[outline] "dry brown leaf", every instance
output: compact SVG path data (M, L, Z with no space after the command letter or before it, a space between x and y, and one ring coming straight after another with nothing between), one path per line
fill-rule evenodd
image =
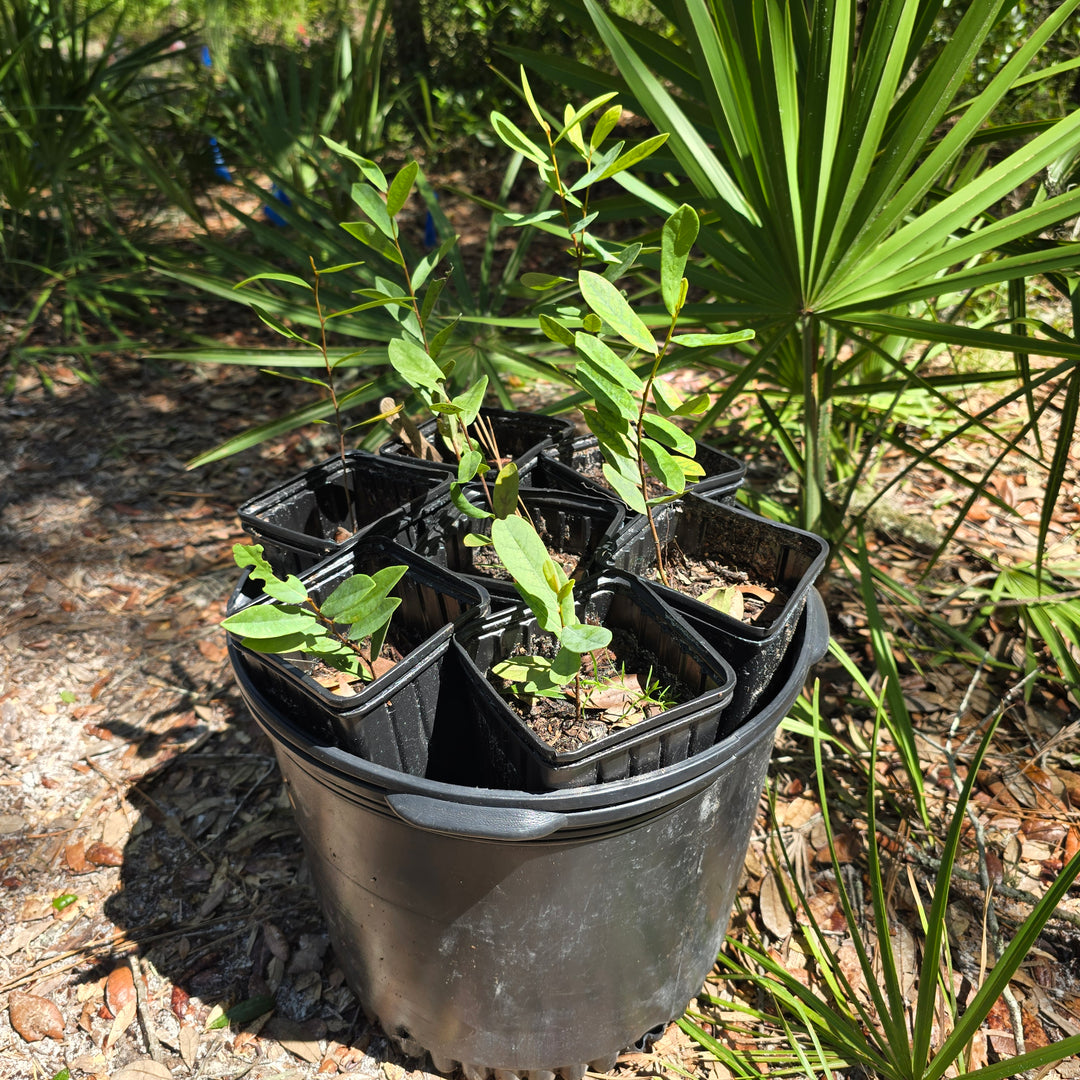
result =
M807 823L820 812L816 799L811 795L805 795L794 799L782 809L782 818L778 823L791 828L796 829ZM778 807L778 819L781 817L781 811Z
M764 925L777 940L784 941L791 935L792 925L783 896L783 892L775 871L766 874L761 883L759 898L760 915Z
M131 831L131 821L123 809L117 809L110 813L104 824L101 837L101 844L114 849L126 841Z
M134 1020L137 1012L137 1002L133 999L125 1003L118 1011L113 1021L105 1044L110 1051L114 1048L116 1044Z
M136 1001L136 992L132 972L127 965L115 967L108 977L105 988L105 1003L112 1017L118 1016L120 1012L128 1003Z
M584 704L586 708L602 710L617 709L630 703L641 695L641 688L637 676L631 673L612 680L605 685L593 688L586 697ZM567 692L572 697L572 689Z
M182 1059L189 1069L193 1070L195 1063L200 1041L199 1031L193 1026L189 1025L181 1025L178 1038L179 1048Z
M62 1014L54 1002L46 998L13 990L9 1000L9 1016L12 1028L27 1042L35 1042L48 1037L61 1042L64 1037L64 1022Z
M64 861L68 868L76 873L80 873L84 872L89 868L85 856L85 844L81 839L65 846Z
M112 1074L112 1080L172 1080L172 1074L166 1065L151 1058L143 1058L131 1063L118 1072Z
M114 846L101 843L94 843L87 848L85 853L86 861L96 866L106 866L117 867L122 865L123 861L122 853Z
M323 1053L319 1042L326 1036L326 1025L321 1021L294 1022L274 1015L263 1030L264 1035L274 1039L287 1050L303 1060L316 1064L322 1060Z

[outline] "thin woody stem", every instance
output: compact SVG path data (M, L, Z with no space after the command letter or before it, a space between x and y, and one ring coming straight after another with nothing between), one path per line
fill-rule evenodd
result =
M335 418L335 423L338 435L338 448L342 471L342 481L345 493L347 516L346 520L350 522L353 532L359 527L353 504L346 462L345 431L335 387L333 368L329 360L327 343L326 320L319 296L320 275L313 258L309 256L314 276L314 282L312 288L314 303L320 327L319 345L326 371L328 389Z
M333 638L353 651L361 662L367 664L369 678L373 680L375 676L373 658L369 655L365 655L364 651L360 644L336 629L334 621L323 614L316 602L309 596L306 601L311 608L319 622L325 626Z
M636 427L636 444L640 491L645 504L647 517L656 553L658 577L665 586L670 586L663 557L653 509L649 502L647 487L648 475L647 466L641 448L644 437L644 420L653 385L658 375L660 365L669 348L678 320L677 310L671 320L662 348L658 351L642 392Z

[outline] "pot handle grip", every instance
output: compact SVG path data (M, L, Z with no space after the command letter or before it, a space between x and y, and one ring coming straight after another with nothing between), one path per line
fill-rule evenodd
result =
M508 841L538 840L549 836L564 826L568 820L565 814L514 807L485 806L457 803L406 793L393 793L386 796L387 803L397 816L409 824L430 831L473 839Z

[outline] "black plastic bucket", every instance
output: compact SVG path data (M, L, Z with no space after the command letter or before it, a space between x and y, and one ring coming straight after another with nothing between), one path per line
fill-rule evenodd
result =
M381 767L319 744L268 702L240 665L236 671L242 694L275 746L338 961L368 1014L411 1056L428 1050L439 1071L460 1067L472 1079L490 1069L578 1078L586 1066L607 1070L620 1050L680 1014L700 988L723 941L776 730L828 642L827 618L819 597L812 593L782 668L753 716L713 747L667 768L606 784L539 794L454 785ZM464 744L471 718L458 713Z

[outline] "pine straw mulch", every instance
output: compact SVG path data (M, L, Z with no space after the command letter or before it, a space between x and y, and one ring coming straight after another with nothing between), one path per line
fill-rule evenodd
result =
M97 390L59 366L52 398L27 379L0 412L0 891L0 1080L57 1074L130 1080L160 1077L301 1078L348 1073L398 1080L422 1074L366 1022L333 958L271 749L234 690L219 624L235 575L229 549L241 536L233 506L325 453L298 435L192 474L183 461L254 420L284 411L293 389L245 369L207 370L116 360ZM1080 841L1080 779L1075 701L1043 682L1009 708L976 797L993 864L991 913L1004 940ZM771 768L778 834L770 823L764 796L732 927L737 935L753 929L788 966L813 981L791 913L781 900L782 871L773 838L785 840L820 923L832 928L842 957L851 955L837 908L807 744L781 733ZM991 1061L1080 1030L1080 901L1075 889L1012 986L1012 1002L1000 1001L977 1048ZM914 666L901 658L905 693L923 737L919 746L935 821L943 824L954 788L941 747L959 744L996 707L1009 683L955 662ZM978 503L934 582L948 613L968 601L948 597L965 578L983 570L978 551L1009 559L1030 548L1039 508L1039 478L1013 469L997 483L1022 516L1009 519L991 505ZM978 976L984 894L970 849L957 875L949 915L963 1000ZM727 1073L674 1025L654 1048L622 1057L619 1076L686 1075L718 1080ZM837 665L818 667L827 715L839 737L865 745L872 720ZM865 785L838 755L829 766L851 800L833 807L854 883L863 864ZM823 582L835 634L859 660L870 660L865 617L856 587L836 576ZM925 887L934 865L894 817L897 878L891 904L903 927L915 925L910 880ZM881 525L871 556L914 580L926 553L899 525ZM940 481L920 472L898 500L900 520L947 514L951 493L931 490ZM891 747L884 746L876 765L883 782L905 806L904 780ZM1054 530L1073 549L1080 515L1074 498L1059 509ZM1001 618L995 650L1008 660L1019 645L1015 625ZM221 1010L253 999L259 1016L220 1025ZM918 955L915 939L902 927L899 950L909 973ZM1065 1063L1046 1076L1080 1076L1076 1063Z

